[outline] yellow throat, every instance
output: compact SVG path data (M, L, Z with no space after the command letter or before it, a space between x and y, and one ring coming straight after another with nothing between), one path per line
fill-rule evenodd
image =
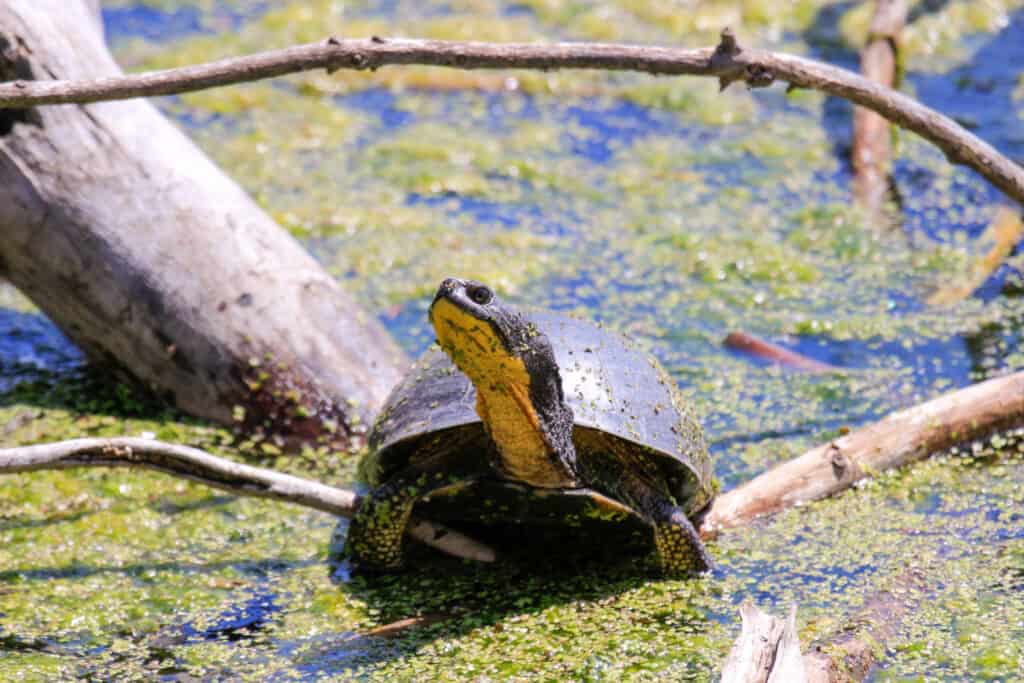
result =
M440 345L475 386L477 393L476 410L485 425L501 456L502 469L512 478L539 487L563 487L572 484L563 469L555 464L551 456L552 450L544 438L537 413L530 398L530 376L522 359L508 352L491 326L466 312L446 299L438 299L431 308L431 319Z

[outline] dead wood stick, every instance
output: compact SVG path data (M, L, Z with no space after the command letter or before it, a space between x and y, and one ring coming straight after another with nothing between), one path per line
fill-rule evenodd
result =
M723 88L738 80L756 88L781 80L793 87L821 90L872 110L937 145L951 162L969 166L1013 199L1024 204L1024 169L946 116L909 97L852 72L822 62L788 54L741 48L730 29L724 30L718 47L693 49L594 43L494 43L372 38L366 39L331 39L321 42L168 70L79 81L16 81L0 84L0 108L22 108L48 104L82 103L174 94L280 76L315 69L374 69L389 65L430 65L466 69L588 69L636 71L654 74L717 77Z
M702 536L710 537L722 529L746 524L756 517L796 506L833 495L850 487L856 482L886 470L905 465L956 445L1020 426L1024 421L1024 371L993 379L945 394L925 403L894 413L879 421L812 449L800 456L777 466L715 499L702 520L700 531Z
M874 111L859 106L854 108L851 158L854 171L853 189L856 200L873 215L880 216L888 194L892 152L889 121ZM899 37L907 18L908 6L905 0L876 0L874 14L870 25L867 42L860 54L860 69L865 78L889 88L898 88L899 68L898 44Z
M927 585L925 573L921 569L912 568L899 575L892 586L873 594L851 623L844 624L842 629L834 637L812 645L802 659L808 683L845 683L864 680L884 650L885 644L897 634L904 619L918 605L924 594Z
M871 595L861 610L833 636L812 644L802 658L795 623L796 607L792 607L786 620L764 613L748 600L740 608L742 623L741 632L723 666L721 683L851 683L865 679L889 641L897 634L906 615L917 606L927 586L924 571L912 567L899 575L891 585Z
M312 508L350 519L358 509L361 498L354 492L276 471L235 462L189 447L146 439L125 437L105 439L95 438L78 439L39 445L0 449L0 474L86 467L142 467L184 478L239 495L272 499ZM493 550L460 533L438 524L422 520L412 520L407 528L407 534L418 541L454 556L491 563L496 558Z
M726 347L775 363L805 372L816 373L841 372L842 369L806 356L741 331L733 331L728 334L723 343Z

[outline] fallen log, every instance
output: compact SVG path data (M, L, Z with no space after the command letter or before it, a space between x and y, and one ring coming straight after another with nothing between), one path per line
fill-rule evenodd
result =
M1024 372L1018 372L947 393L922 404L894 413L879 421L818 446L798 457L778 465L740 486L717 497L709 507L701 523L700 534L709 538L724 529L746 524L757 517L834 495L852 486L859 481L961 444L1020 427L1024 422Z
M858 105L854 109L851 157L854 174L853 188L855 199L873 216L882 216L884 206L890 195L892 150L890 123L876 112ZM900 72L898 49L900 35L907 18L908 6L905 0L876 0L875 9L869 29L867 42L860 54L861 73L865 78L889 88L897 88Z
M0 83L0 109L67 103L82 103L176 94L323 68L330 72L340 69L371 70L390 65L429 65L465 69L593 69L643 72L648 74L705 76L718 78L722 89L737 81L752 87L765 87L777 81L787 82L791 88L813 89L852 101L925 138L940 148L951 162L969 166L1010 197L1024 204L1024 169L948 117L907 96L847 70L804 57L740 47L732 31L726 28L717 47L692 49L597 43L495 43L383 38L345 39L332 37L321 42L162 71L77 80L27 81Z
M4 449L0 449L0 474L89 467L132 467L150 469L193 481L238 495L271 499L300 505L350 519L358 509L361 499L356 493L292 475L231 461L191 447L138 438L125 437L108 439L91 438ZM410 537L454 556L485 562L495 561L494 551L460 533L436 523L413 519L405 531Z
M404 356L377 321L361 309L291 236L274 223L246 194L149 103L140 101L0 111L0 272L34 302L92 361L125 370L187 413L283 438L287 443L314 442L345 448L360 445L368 425L405 364ZM120 78L121 73L103 44L95 3L78 0L8 0L0 4L0 80Z

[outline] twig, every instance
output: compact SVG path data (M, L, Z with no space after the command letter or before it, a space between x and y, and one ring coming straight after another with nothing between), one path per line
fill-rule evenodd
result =
M354 634L351 638L372 637L391 639L396 638L411 630L418 629L430 625L443 622L452 619L455 615L448 613L438 612L402 619L370 629L362 633Z
M820 90L868 108L937 145L951 162L970 166L1013 199L1024 204L1024 169L949 118L908 97L846 70L807 58L740 47L731 31L726 29L717 48L690 49L593 43L507 43L503 44L401 39L329 39L322 42L174 69L87 81L16 81L0 85L0 107L21 108L46 104L85 103L117 99L174 94L318 69L374 69L389 65L414 64L470 69L592 69L646 72L651 74L708 76L718 78L723 88L738 80L759 88L781 79L792 87Z
M746 353L756 357L805 372L816 373L841 372L843 369L816 360L741 331L733 331L727 335L723 343L728 348Z
M812 449L800 456L776 466L746 483L716 498L701 521L701 536L710 537L722 529L743 525L758 516L775 512L833 495L850 487L856 482L881 472L913 462L956 445L1020 426L1024 421L1024 371L948 393L927 402L890 415L882 420Z
M106 439L78 439L39 445L0 449L0 474L86 467L142 467L189 479L216 488L244 496L266 498L297 504L351 519L358 508L361 498L353 492L275 471L234 462L194 448L146 439L125 437ZM493 550L460 533L433 522L414 520L407 528L408 536L451 555L491 563L495 558Z
M998 269L1024 236L1024 224L1017 210L1002 205L983 236L978 239L983 242L991 240L993 244L987 253L973 263L968 278L963 282L944 287L934 292L928 299L929 305L950 305L963 300L972 295Z
M874 112L859 106L854 108L851 158L854 171L854 196L873 216L880 216L889 191L892 149L889 122ZM876 0L875 10L869 30L868 40L860 55L861 72L865 78L890 88L898 87L899 71L898 43L900 34L907 18L908 6L905 0Z

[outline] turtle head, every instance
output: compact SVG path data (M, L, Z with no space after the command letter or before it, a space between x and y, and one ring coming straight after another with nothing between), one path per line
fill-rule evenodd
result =
M550 339L525 316L499 299L488 286L472 280L449 278L442 282L431 305L429 316L441 347L477 389L477 410L499 453L499 468L504 476L536 486L555 488L572 487L576 480L576 463L572 437L573 415L564 398L560 374Z

